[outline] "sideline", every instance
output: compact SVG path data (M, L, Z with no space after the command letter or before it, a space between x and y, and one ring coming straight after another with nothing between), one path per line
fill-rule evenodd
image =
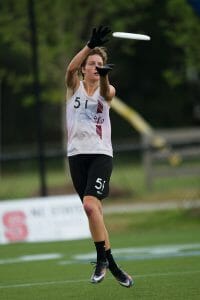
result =
M18 288L22 288L38 286L56 285L59 284L69 284L74 283L89 282L89 280L87 279L79 279L75 280L69 280L53 281L41 282L23 283L7 285L0 285L0 289ZM155 277L159 277L163 276L164 277L182 275L180 276L193 274L200 273L200 270L189 270L187 271L174 272L158 273L143 274L133 275L134 274L130 275L133 276L135 280L135 278L142 278ZM109 276L105 278L108 280L113 279L113 277Z
M166 210L181 209L200 208L200 198L199 200L195 200L175 201L171 201L159 203L144 203L124 204L115 204L109 205L111 204L106 205L105 204L103 208L104 214L121 213L145 212L146 211L148 212L153 211Z

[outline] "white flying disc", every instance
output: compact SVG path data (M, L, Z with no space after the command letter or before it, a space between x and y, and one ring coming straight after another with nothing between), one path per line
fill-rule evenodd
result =
M150 40L150 36L141 34L137 34L124 32L114 32L112 33L113 37L120 38L128 39L141 40Z

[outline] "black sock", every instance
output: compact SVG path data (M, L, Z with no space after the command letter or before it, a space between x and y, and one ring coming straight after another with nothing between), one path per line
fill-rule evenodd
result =
M100 241L98 242L94 242L96 248L97 254L97 261L106 261L106 256L105 245L105 241Z
M109 263L109 269L114 272L117 272L115 271L119 270L119 268L112 255L111 250L112 249L108 249L107 251L106 249L106 256Z

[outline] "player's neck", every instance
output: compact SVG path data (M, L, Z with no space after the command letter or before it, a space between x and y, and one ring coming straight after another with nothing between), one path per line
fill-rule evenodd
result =
M95 81L83 81L83 83L86 93L90 96L92 96L96 90L99 86L99 82Z

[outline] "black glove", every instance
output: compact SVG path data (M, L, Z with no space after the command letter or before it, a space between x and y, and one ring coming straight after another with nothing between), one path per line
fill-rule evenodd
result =
M103 26L99 26L101 27L95 28L94 27L92 32L91 37L88 43L87 42L88 47L92 49L98 46L102 46L104 44L109 40L104 38L112 31L108 28L110 27Z
M104 76L103 77L107 75L110 70L111 72L112 68L113 70L114 64L107 64L102 67L96 67L96 69L100 76Z

